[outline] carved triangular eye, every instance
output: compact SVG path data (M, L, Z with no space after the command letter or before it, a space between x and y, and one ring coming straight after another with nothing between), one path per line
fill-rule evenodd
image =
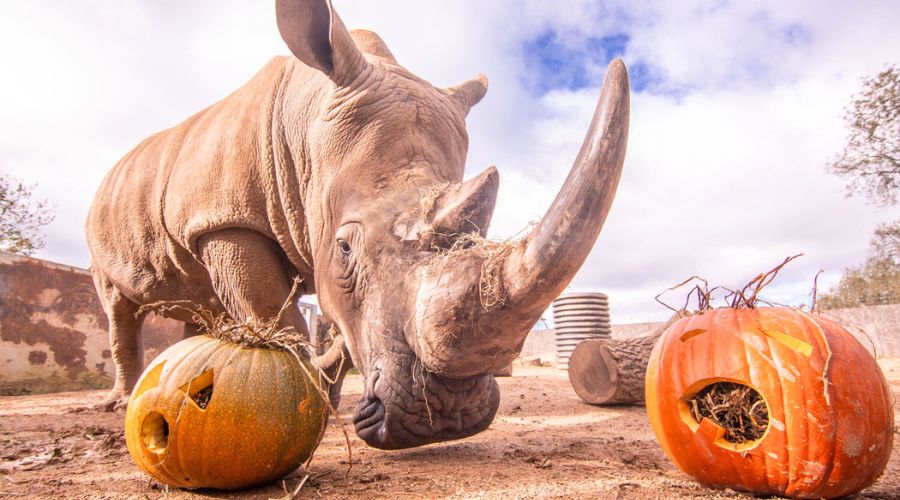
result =
M186 384L179 388L181 391L187 393L190 398L201 410L205 410L208 406L213 396L213 385L214 374L211 368L200 375L194 378Z
M146 374L142 379L139 386L134 391L131 397L132 400L136 400L140 395L149 390L158 386L161 374L165 366L166 362L162 361L151 369Z

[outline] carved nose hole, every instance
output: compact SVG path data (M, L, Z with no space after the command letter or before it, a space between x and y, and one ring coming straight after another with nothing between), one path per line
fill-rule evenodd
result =
M144 446L148 451L158 454L163 454L166 450L169 433L169 427L167 422L162 414L158 412L152 412L144 418L141 428L141 435Z
M704 426L704 420L709 421L705 424L717 427L713 442L720 447L736 451L743 451L754 447L761 441L769 427L769 413L767 405L762 395L752 387L741 383L724 380L718 380L704 386L691 396L681 400L681 417L695 433Z
M188 394L190 398L201 410L205 410L208 406L213 396L213 390L214 386L213 381L214 377L213 370L209 369L180 388L182 391Z

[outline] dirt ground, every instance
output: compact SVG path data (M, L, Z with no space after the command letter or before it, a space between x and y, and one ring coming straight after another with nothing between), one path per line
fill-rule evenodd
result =
M737 492L711 490L698 485L670 464L655 441L642 407L600 408L581 403L569 385L565 372L549 368L517 368L513 377L500 379L502 402L496 419L487 431L464 440L401 451L384 451L368 448L351 433L353 468L347 474L347 454L341 429L331 424L309 470L310 476L299 492L299 498L641 498L706 498L745 497ZM102 390L41 395L0 397L0 497L9 498L215 498L279 498L297 487L306 474L299 471L280 483L238 493L168 489L144 475L129 459L123 436L124 413L103 413L82 409L103 399ZM900 435L896 435L894 450L887 470L877 483L854 498L900 498ZM341 414L347 419L361 392L361 377L353 376L345 386ZM896 397L900 396L900 359L881 362Z

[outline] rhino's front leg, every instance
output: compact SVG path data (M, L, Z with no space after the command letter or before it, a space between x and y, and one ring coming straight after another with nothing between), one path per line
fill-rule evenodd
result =
M277 315L291 291L292 279L296 272L290 266L282 251L274 241L254 231L239 229L228 229L205 235L199 242L204 262L209 272L213 287L223 305L236 321L244 321L253 318L265 321ZM340 399L340 391L344 377L354 365L344 344L343 336L338 336L330 351L312 361L334 383L329 386L329 398L336 409ZM308 328L297 307L290 307L282 314L282 327L292 326L308 338Z
M340 394L343 381L346 375L354 366L348 350L346 346L343 334L337 334L328 350L323 354L312 360L313 365L324 373L326 378L331 382L329 389L329 399L331 404L334 409L338 408L340 401Z
M276 316L291 292L292 280L296 273L291 267L277 243L255 231L235 228L210 233L200 238L199 247L204 263L208 270L213 288L222 304L235 321L241 322L253 319L265 322ZM289 307L282 313L281 326L286 327L291 326L308 338L308 329L298 307Z

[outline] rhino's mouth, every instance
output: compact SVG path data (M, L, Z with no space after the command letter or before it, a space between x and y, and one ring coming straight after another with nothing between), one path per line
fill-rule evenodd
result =
M455 380L443 379L431 373L412 375L399 379L378 369L367 377L364 394L355 411L353 421L357 435L370 446L382 449L403 449L431 443L463 438L485 430L491 423L499 405L499 389L493 376L481 376L465 380Z

